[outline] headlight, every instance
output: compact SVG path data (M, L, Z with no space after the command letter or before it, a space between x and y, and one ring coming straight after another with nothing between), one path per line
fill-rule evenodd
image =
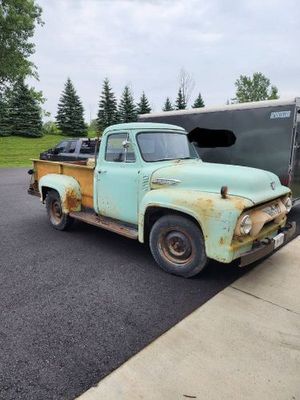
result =
M252 221L249 215L244 215L246 216L243 216L240 222L240 227L239 227L241 235L248 235L250 232L252 228Z
M284 200L284 204L286 208L287 213L289 213L291 211L293 203L292 205L292 201L290 197L288 197Z

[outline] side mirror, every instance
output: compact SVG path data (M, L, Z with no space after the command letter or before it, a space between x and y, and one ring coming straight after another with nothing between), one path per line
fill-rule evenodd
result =
M130 144L130 140L129 142L127 139L123 141L122 145L124 149L128 149Z

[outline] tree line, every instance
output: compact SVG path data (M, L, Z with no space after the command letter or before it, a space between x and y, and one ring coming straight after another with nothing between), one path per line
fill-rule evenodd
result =
M88 127L84 119L84 109L81 101L70 78L68 78L65 84L64 89L59 100L57 113L55 119L56 124L49 122L44 125L44 129L42 129L42 106L43 98L42 94L29 87L24 82L24 80L19 80L13 85L5 90L0 97L0 136L18 135L19 136L39 137L46 133L55 134L60 133L69 136L87 136ZM149 101L144 91L136 104L130 86L126 85L118 102L115 94L113 91L108 78L104 78L102 87L96 121L97 131L101 132L107 127L113 124L122 123L133 122L137 121L139 114L146 114L152 111ZM166 111L187 109L187 99L181 86L178 91L177 98L173 106L168 96L162 109ZM204 107L204 102L200 93L191 107Z
M55 122L42 123L43 116L48 114L43 110L44 97L42 93L29 86L25 83L27 77L33 77L38 78L37 69L30 59L35 51L35 45L31 42L36 25L43 25L41 7L33 0L24 0L20 1L10 0L0 1L0 136L18 135L20 136L39 137L45 134L60 133L71 136L86 136L88 127L84 120L84 110L80 99L69 77L59 100ZM118 102L107 77L103 83L98 106L97 119L93 123L100 133L108 126L116 123L136 121L138 114L150 113L152 108L144 91L136 104L130 86L126 85ZM251 76L241 75L235 82L236 91L235 98L228 100L228 103L266 100L279 98L277 87L271 85L269 78L258 71ZM191 95L195 85L193 77L182 68L179 75L179 88L174 103L167 96L162 108L163 111L182 110L186 109L191 102ZM192 104L191 108L200 108L206 106L200 92Z

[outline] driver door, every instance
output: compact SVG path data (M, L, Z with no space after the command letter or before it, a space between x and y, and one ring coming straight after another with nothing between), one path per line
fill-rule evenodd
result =
M97 167L97 198L99 214L108 217L136 225L138 221L138 165L132 144L128 142L128 147L124 148L124 144L128 139L128 134L123 133L112 134L107 137L104 158Z

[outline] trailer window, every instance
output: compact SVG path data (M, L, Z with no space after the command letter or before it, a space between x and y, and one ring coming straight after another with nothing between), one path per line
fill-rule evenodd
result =
M196 146L202 148L231 147L236 141L236 137L232 131L228 130L212 129L207 129L198 127L189 132L188 137L190 142L195 143Z

